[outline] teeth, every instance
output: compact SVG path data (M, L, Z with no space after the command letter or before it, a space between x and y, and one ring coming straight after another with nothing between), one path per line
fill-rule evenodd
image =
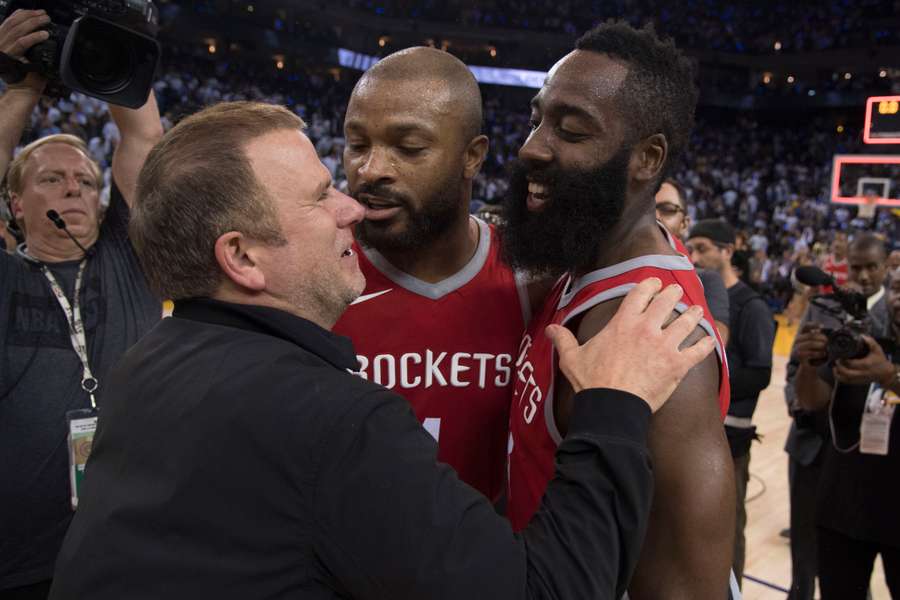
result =
M529 183L528 188L528 192L536 196L541 195L547 195L548 191L547 187L541 184L535 183Z
M342 253L342 257L349 257L354 255L353 250L350 248L349 248Z

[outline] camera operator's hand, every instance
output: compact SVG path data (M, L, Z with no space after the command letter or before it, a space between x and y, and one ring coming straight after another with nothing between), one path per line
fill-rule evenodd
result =
M636 285L625 297L615 315L602 330L580 347L571 331L559 325L548 325L546 333L552 341L559 356L559 367L571 384L575 392L588 388L606 388L622 390L641 397L655 413L671 395L689 370L701 362L714 348L714 340L707 335L691 346L679 350L681 345L697 326L703 315L701 307L693 306L663 328L684 293L680 286L671 285L659 292L662 285L658 278L649 278Z
M842 359L837 361L834 368L834 374L837 381L847 384L869 384L874 382L884 385L895 377L895 368L890 360L886 356L881 347L874 339L864 334L863 339L869 347L869 352L865 357L857 359Z
M50 33L41 29L50 23L50 18L44 10L28 10L18 9L0 24L0 51L9 56L19 61L26 62L25 53L33 46L48 39ZM42 93L46 82L45 78L35 73L29 73L22 82L8 85L9 89L25 89Z
M816 323L806 323L796 337L794 343L792 351L792 357L802 365L806 366L813 367L823 364L827 361L827 338L822 330L820 325Z

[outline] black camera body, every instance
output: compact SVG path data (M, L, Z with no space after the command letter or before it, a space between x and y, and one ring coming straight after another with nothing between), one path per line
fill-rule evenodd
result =
M815 286L832 286L832 293L815 295L810 302L842 322L839 328L824 328L823 332L827 338L827 347L828 361L833 362L840 359L855 359L865 357L869 352L869 348L862 336L870 331L866 297L861 293L840 288L828 274L815 267L805 266L797 268L795 275L797 280L806 285Z
M0 22L19 9L33 10L42 9L48 13L52 23L46 27L50 37L26 52L27 70L36 71L48 79L49 87L63 93L66 88L112 103L136 109L146 103L160 58L160 48L156 38L158 23L158 10L151 0L0 0Z
M829 363L840 359L854 359L866 357L870 349L861 335L869 333L864 320L851 319L839 328L835 329L825 328L823 332L827 338L827 350Z

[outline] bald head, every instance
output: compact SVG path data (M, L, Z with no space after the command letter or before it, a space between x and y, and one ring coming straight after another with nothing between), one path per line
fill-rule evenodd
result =
M482 118L481 97L477 82L468 67L461 61L447 52L428 47L413 47L393 53L377 63L364 74L355 87L353 94L357 94L377 85L383 90L408 90L410 86L414 87L419 101L439 106L440 112L450 114L469 140L480 134Z

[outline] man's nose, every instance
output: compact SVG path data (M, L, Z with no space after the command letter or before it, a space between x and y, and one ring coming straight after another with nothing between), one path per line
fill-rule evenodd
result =
M67 177L65 181L66 181L66 196L76 195L80 195L81 189L81 183L77 177Z
M389 183L393 181L396 175L396 169L386 150L376 148L372 148L364 159L357 172L360 182L372 184L380 181Z
M537 164L547 164L553 160L553 154L544 137L545 137L541 127L532 131L518 152L518 158L526 163Z
M338 226L342 228L352 226L362 221L365 215L365 208L355 199L340 192L335 191L336 219Z

